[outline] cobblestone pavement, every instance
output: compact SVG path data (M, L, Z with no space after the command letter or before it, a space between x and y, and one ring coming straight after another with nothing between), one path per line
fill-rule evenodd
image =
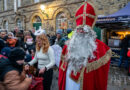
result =
M111 66L110 68L108 82L108 90L130 90L130 76L127 76L127 72L124 68L120 68ZM53 75L53 79L52 83L51 90L58 90L58 69L55 69Z
M123 68L116 67L112 67L112 65L110 68L108 82L108 90L130 90L130 76L127 75L127 70Z
M51 90L58 90L58 76L59 72L58 71L58 67L56 70L56 67L53 71L53 78L52 83Z

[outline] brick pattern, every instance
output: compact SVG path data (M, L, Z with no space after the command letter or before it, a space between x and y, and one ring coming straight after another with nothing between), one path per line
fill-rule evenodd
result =
M19 8L18 11L20 14L20 16L15 14L13 8L14 8L12 0L8 0L8 10L3 12L2 11L3 4L3 0L0 0L0 27L2 27L2 24L4 19L8 19L9 25L9 29L12 30L16 24L15 20L18 16L20 17L24 17L25 15L24 21L25 19L24 29L28 30L31 29L32 29L32 19L31 21L33 15L36 14L41 15L39 16L43 18L43 28L47 29L48 30L53 29L53 30L47 32L54 32L56 28L56 24L55 23L56 17L58 13L63 12L67 14L68 22L72 25L68 25L69 28L75 28L74 16L77 9L82 3L81 2L85 0L40 0L41 3L34 4L33 1L35 0L22 0L21 5L22 3L22 8ZM87 0L89 1L93 1L97 8L97 13L102 15L106 15L111 14L117 11L121 8L125 6L124 5L130 1L130 0ZM46 12L49 16L48 21L46 16L42 14L41 10L40 9L40 5L43 4L46 6L45 14ZM47 24L47 22L49 22L49 26L45 24ZM45 2L47 3L44 3Z

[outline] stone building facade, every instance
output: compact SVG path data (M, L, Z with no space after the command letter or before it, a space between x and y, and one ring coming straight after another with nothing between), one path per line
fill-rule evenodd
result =
M10 31L14 30L14 28L18 27L19 29L28 30L37 29L41 28L44 29L49 33L55 32L56 29L60 28L64 29L71 28L75 28L75 24L74 20L75 20L74 16L77 9L85 0L0 0L0 29L6 29ZM93 1L97 8L97 11L98 15L107 15L113 13L117 11L126 5L130 0L87 0L89 1ZM45 10L43 12L40 8L41 4L45 6ZM17 1L17 10L14 9L14 1Z

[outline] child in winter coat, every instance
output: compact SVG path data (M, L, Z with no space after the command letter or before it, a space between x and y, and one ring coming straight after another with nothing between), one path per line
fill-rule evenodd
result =
M12 32L10 32L8 33L8 37L7 41L6 41L9 47L15 47L17 40L14 36Z
M23 65L24 61L25 53L23 50L24 49L18 48L14 48L11 52L8 58L9 59L3 59L5 58L0 59L1 63L0 61L0 90L27 90L32 81L32 78L26 77L25 72L23 69Z
M26 54L31 54L31 50L35 49L35 46L34 41L32 37L33 36L28 35L30 36L25 36L24 41L24 49L26 52Z

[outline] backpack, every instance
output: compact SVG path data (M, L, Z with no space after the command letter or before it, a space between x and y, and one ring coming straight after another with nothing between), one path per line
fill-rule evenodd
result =
M59 65L61 57L62 49L59 45L55 44L56 45L51 46L54 52L55 60L57 68L58 66L59 68Z

